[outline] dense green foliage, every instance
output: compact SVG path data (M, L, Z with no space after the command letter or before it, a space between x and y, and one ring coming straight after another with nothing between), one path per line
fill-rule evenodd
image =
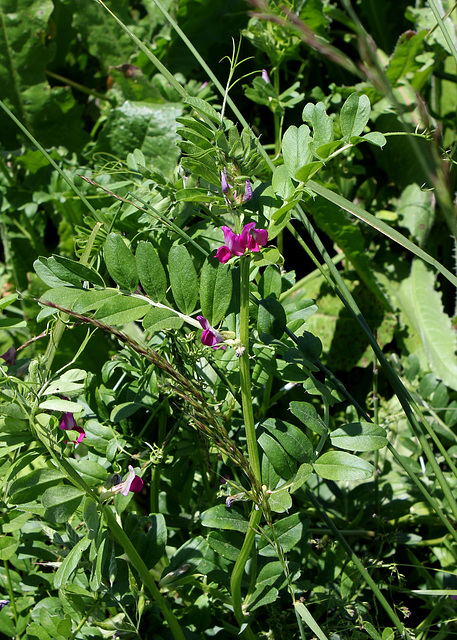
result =
M2 0L0 7L0 330L0 528L0 637L33 640L116 638L164 639L244 638L344 640L443 639L456 635L457 451L456 269L457 11L452 0L418 2L315 0L98 0Z

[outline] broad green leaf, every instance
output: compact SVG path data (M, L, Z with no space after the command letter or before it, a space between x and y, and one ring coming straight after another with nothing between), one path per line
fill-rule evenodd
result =
M312 431L322 437L327 430L325 423L317 412L315 406L307 402L298 402L295 400L289 404L290 410L296 418L297 418Z
M336 481L349 481L364 480L370 478L374 472L374 468L371 464L359 457L342 451L330 451L320 456L314 463L313 466L316 473L323 478Z
M18 298L19 297L17 293L15 294L9 294L5 296L0 299L0 310L2 310L6 308L15 302Z
M109 153L120 159L125 159L128 153L138 149L142 151L148 163L165 175L171 174L177 163L179 156L179 150L176 144L178 140L176 117L182 114L182 106L171 103L156 104L149 102L139 102L126 100L123 104L109 111L108 118L101 131L95 147L94 152Z
M299 202L299 200L293 200L286 203L281 207L277 209L272 213L270 221L268 228L268 237L269 241L273 240L282 230L288 223L291 218L291 209L296 206Z
M423 41L427 34L427 30L422 30L418 33L408 31L400 36L398 40L394 51L389 60L385 73L388 81L394 87L398 81L407 77L407 73L410 76L424 64L423 59L418 58L418 54L423 53L424 49Z
M15 555L17 549L19 545L19 541L14 538L14 537L6 535L0 535L0 560L4 562L8 560Z
M57 287L63 285L81 287L81 279L75 273L64 266L53 256L46 258L41 257L34 262L34 269L37 274L44 283L52 287Z
M369 143L382 148L387 142L387 140L383 134L377 131L373 131L365 134L362 136L351 137L351 143L356 144L359 142L369 142Z
M202 99L197 97L187 96L185 102L191 106L200 114L207 117L215 123L215 124L220 125L221 117L215 109L206 101Z
M281 513L288 512L292 505L292 499L288 489L287 488L282 490L278 489L271 493L268 497L268 501L271 511L275 513Z
M309 127L306 125L302 125L298 128L293 125L288 128L284 134L282 142L282 147L284 163L287 168L290 177L293 177L300 168L312 161L313 154L309 146L311 140Z
M149 303L145 300L140 298L121 295L109 298L105 303L100 306L96 312L94 317L106 324L114 326L121 325L143 318L148 311L150 307Z
M96 270L89 266L62 256L55 255L53 258L55 263L70 273L71 273L82 283L86 281L98 286L104 287L105 285L104 281Z
M138 277L135 259L132 253L124 241L121 235L111 232L106 239L104 247L104 255L106 266L110 275L116 283L123 289L133 292L138 288Z
M64 477L61 472L56 469L35 469L35 470L15 480L12 484L9 492L15 504L20 504L30 502L38 498L46 490L52 486L56 485L62 481Z
M293 514L282 519L274 523L274 530L275 536L281 546L283 551L286 553L299 544L307 530L309 525L309 520L301 515L297 514ZM260 556L268 557L277 557L276 549L268 542L268 539L272 540L273 536L270 527L265 527L266 536L261 536L258 546Z
M133 415L145 405L139 402L126 402L115 406L111 412L110 417L110 422L117 423L128 418Z
M295 190L294 185L292 181L290 173L286 165L280 165L274 169L272 177L272 187L275 193L284 201L293 195Z
M396 294L399 305L409 324L421 341L429 365L435 376L441 380L452 389L457 390L457 366L455 355L457 344L457 336L452 327L451 320L444 310L441 296L435 289L436 278L421 260L414 259L412 266L411 276L403 281Z
M310 461L313 453L311 442L301 429L294 425L275 418L270 418L262 422L262 426L270 432L280 443L287 453L301 464Z
M353 136L359 136L363 131L368 122L371 109L370 101L367 95L362 95L360 96L356 93L352 93L342 106L340 114L340 127L344 139L348 140Z
M170 283L174 299L179 310L183 313L187 315L191 314L195 307L198 299L198 286L197 275L190 255L184 245L174 245L169 252L168 263Z
M291 479L294 475L296 471L296 463L277 440L264 431L258 438L258 443L261 448L269 460L276 472L283 478L287 480Z
M278 267L270 265L264 271L261 277L259 285L259 292L263 298L268 298L270 295L274 298L279 299L282 289L282 279L281 272Z
M300 168L295 174L295 179L301 182L306 183L310 178L314 176L317 171L322 167L324 163L320 161L317 161L308 163Z
M46 510L46 518L53 522L64 523L68 521L73 513L78 509L84 495L84 492L74 486L64 485L48 488L42 496L42 503Z
M150 307L143 319L143 325L144 329L153 332L168 330L177 330L181 328L183 324L183 319L170 309L155 307Z
M298 490L306 481L312 474L313 470L312 465L307 463L300 464L300 466L296 474L292 479L292 483L290 487L290 492L291 494Z
M265 334L277 339L281 339L286 327L286 315L283 307L279 301L272 297L268 297L259 301L257 324L257 326L260 337Z
M229 560L234 561L238 559L243 541L243 537L238 533L232 533L228 530L224 531L211 531L207 538L208 542L213 550L221 556Z
M332 119L327 115L325 105L322 101L315 105L311 103L306 104L303 110L302 117L303 121L309 124L313 130L313 135L312 148L315 150L325 144L332 142L334 138L334 124Z
M216 326L224 317L230 304L232 295L232 275L229 266L221 263L216 258L207 258L203 266L200 277L200 303L202 311L202 315L207 319L211 325Z
M78 403L63 399L59 398L53 398L48 400L41 402L39 406L41 410L50 411L56 411L65 412L78 413L83 411L83 407Z
M67 584L71 575L77 568L83 552L87 549L90 544L90 539L87 535L78 541L65 558L60 566L54 576L54 588L58 589Z
M103 466L94 460L87 459L83 458L79 459L69 458L68 462L72 466L89 486L99 486L104 485L108 477L108 472Z
M255 590L250 596L249 600L246 605L246 611L253 611L271 603L275 602L278 598L279 590L275 587L260 586L255 589Z
M347 424L342 427L335 430L330 434L330 439L333 445L342 449L353 451L369 451L379 449L385 447L388 443L385 430L381 427L367 422L362 421L360 422Z
M407 186L402 193L398 203L398 215L401 226L406 227L417 242L422 247L427 238L434 221L434 213L433 198L430 192L422 189L418 184L413 183Z
M195 188L189 188L181 189L176 192L176 200L184 202L217 202L223 205L224 203L222 196L209 192L208 189L193 187ZM182 148L182 143L180 145Z
M230 508L224 505L217 505L203 512L200 517L202 525L206 527L220 529L225 529L243 532L248 531L248 521L237 511L232 507Z

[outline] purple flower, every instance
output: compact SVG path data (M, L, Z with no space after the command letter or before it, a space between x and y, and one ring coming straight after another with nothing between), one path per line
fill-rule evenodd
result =
M222 349L225 349L225 345L223 345L224 339L222 335L210 325L207 319L200 315L196 317L203 329L201 340L202 344L206 346L210 346L214 349L217 349L220 345Z
M16 349L12 345L4 354L0 355L0 358L2 358L7 366L16 364Z
M60 429L65 430L70 430L75 431L79 433L79 435L76 441L71 441L77 445L81 443L85 436L85 432L81 427L77 425L72 412L63 412L62 419L60 423Z
M227 194L232 188L232 185L229 184L227 178L227 171L225 167L221 172L221 189L223 193L223 194Z
M0 600L0 611L8 604L9 604L10 601L8 600Z
M124 496L127 496L129 492L137 493L141 491L143 487L143 480L138 476L135 473L133 466L129 465L128 467L129 471L124 481L121 483L113 487L111 491L114 493L120 493Z
M261 76L265 83L270 84L271 82L268 73L266 69L262 69L262 73Z
M227 173L227 169L224 167L220 173L221 177L221 189L228 202L232 204L239 205L244 203L248 201L252 198L252 187L250 181L247 179L245 182L245 186L243 192L238 194L238 189L233 186L229 181L229 177Z
M266 246L268 239L268 231L255 228L255 222L245 225L241 234L236 234L228 227L223 226L222 230L224 234L225 245L221 247L217 250L216 256L222 264L229 261L232 256L241 256L248 250L255 252L259 251L260 246Z

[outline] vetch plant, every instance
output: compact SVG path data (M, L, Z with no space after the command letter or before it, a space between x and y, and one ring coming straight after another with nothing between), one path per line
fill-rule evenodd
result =
M431 9L408 8L408 22L391 0L357 15L349 3L255 1L253 16L245 2L213 3L209 20L202 2L173 3L172 16L159 1L127 3L118 17L100 0L94 0L77 13L71 1L57 11L50 4L18 17L5 8L0 67L19 82L3 82L0 173L2 266L0 423L1 535L0 628L7 637L73 638L83 640L108 634L136 638L263 638L349 637L355 640L441 637L452 630L455 552L457 383L453 250L448 231L455 232L450 154L457 130L449 114L454 58L452 11L430 29ZM245 39L233 53L225 87L205 60L224 57L228 32L241 33ZM11 344L21 344L28 367L18 374ZM76 431L75 447L67 447L60 431ZM117 47L104 46L108 18ZM187 46L201 68L198 73L181 47ZM51 56L62 53L58 75ZM108 77L106 90L95 78Z

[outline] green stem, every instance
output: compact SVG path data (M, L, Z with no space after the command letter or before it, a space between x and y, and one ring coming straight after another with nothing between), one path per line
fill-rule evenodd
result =
M245 618L242 607L241 588L242 579L245 567L250 555L251 549L255 539L256 531L260 523L262 512L258 510L253 509L250 516L249 525L241 550L232 572L230 585L232 598L232 603L235 616L240 626L245 623ZM250 633L244 632L246 638L254 637L249 629Z
M8 561L4 560L5 575L8 587L8 591L10 599L10 603L15 623L17 629L18 619L18 614L12 584L11 577L9 569Z
M239 357L240 371L240 382L243 413L248 451L250 465L254 476L260 483L261 478L260 461L256 436L253 410L252 406L251 385L249 357L249 289L250 255L244 255L240 261L240 340L245 352Z
M260 485L261 473L252 402L249 357L249 289L250 255L244 255L240 261L240 341L245 353L239 356L240 370L240 382L243 414L249 459L253 476ZM255 535L261 519L261 511L254 508L250 516L249 527L243 545L233 570L231 578L231 586L232 602L236 619L241 626L245 622L242 608L241 589L241 584L244 571L247 562L255 539ZM244 631L244 637L250 640L254 638L252 632L249 628Z
M375 596L378 600L402 637L409 637L409 634L381 592L378 586L356 555L342 534L327 515L325 510L311 492L307 489L305 492L308 497L321 515L323 519L338 539L356 567L360 574L371 589Z

